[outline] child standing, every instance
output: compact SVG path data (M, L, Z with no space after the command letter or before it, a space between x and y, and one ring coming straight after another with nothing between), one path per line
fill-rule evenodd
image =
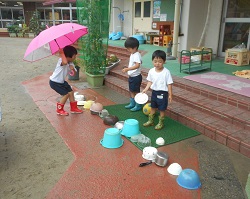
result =
M151 109L148 120L147 122L142 125L146 127L149 126L153 126L154 124L153 120L157 109L159 110L160 114L159 118L159 122L155 127L156 131L162 129L164 125L163 123L165 114L165 110L166 110L168 105L168 101L172 103L172 87L173 81L169 70L163 66L165 64L166 60L166 54L164 51L160 50L156 50L152 55L152 59L154 67L154 68L150 69L147 78L148 82L146 88L141 92L143 93L147 92L150 87L152 89L151 104Z
M132 111L138 111L142 109L142 105L139 104L135 102L134 98L137 93L140 93L140 88L142 80L141 69L140 69L142 61L141 60L141 56L139 52L138 51L139 46L139 42L136 38L130 37L125 41L124 45L131 54L130 56L129 63L128 67L125 68L121 71L125 73L126 71L129 76L128 80L129 86L130 98L130 102L125 108L129 109Z
M50 82L49 80L50 87L62 96L62 97L59 103L57 103L57 109L56 111L58 115L61 115L66 116L70 114L64 110L64 106L68 98L70 102L71 112L72 113L82 113L83 111L77 108L77 103L74 98L74 93L71 87L65 79L67 75L68 75L70 71L73 76L75 72L75 67L73 63L76 57L77 53L77 51L75 47L71 46L65 46L64 48L59 50L60 57L58 61L55 69L53 73L50 77Z

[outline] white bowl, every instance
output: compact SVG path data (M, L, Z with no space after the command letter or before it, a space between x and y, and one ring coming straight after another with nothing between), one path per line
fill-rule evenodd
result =
M76 95L75 96L75 100L78 101L83 101L84 99L84 95L78 95L80 94Z
M182 169L182 167L177 163L172 163L168 168L167 170L170 174L175 175L179 175L181 173Z
M151 161L155 160L158 150L154 147L145 147L143 150L143 152L142 157L147 160L153 160Z
M156 144L159 145L164 145L165 144L165 140L161 137L160 137L156 139Z

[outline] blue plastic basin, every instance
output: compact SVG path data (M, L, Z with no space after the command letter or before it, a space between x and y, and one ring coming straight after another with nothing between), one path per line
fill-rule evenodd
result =
M199 176L194 170L190 169L184 169L184 171L183 169L179 175L176 180L179 185L184 188L192 190L197 189L201 187L201 184Z
M121 137L121 135L120 131L116 128L109 128L105 130L103 138L100 142L101 145L106 148L118 148L122 146L124 142Z
M121 134L127 137L129 137L140 134L139 127L139 122L135 119L128 119L126 120L125 120L123 128L121 131Z
M144 44L145 40L143 35L133 35L132 37L136 38L139 42L139 44Z

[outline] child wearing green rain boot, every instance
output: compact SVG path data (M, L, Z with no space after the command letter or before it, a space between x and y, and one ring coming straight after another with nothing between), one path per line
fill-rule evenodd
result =
M147 80L148 82L146 87L142 92L142 93L146 93L150 87L152 89L151 102L151 109L148 120L147 122L142 125L146 127L155 125L153 120L155 116L156 110L158 109L160 113L159 119L159 123L155 126L155 129L158 130L162 129L164 127L164 123L165 111L166 110L168 105L168 101L172 103L172 87L173 81L169 70L163 66L165 64L166 60L166 54L164 51L160 50L156 50L152 55L152 59L154 67L154 68L150 69L148 73Z
M139 52L138 51L139 46L139 42L136 38L130 37L125 41L124 45L131 54L130 56L129 63L128 67L123 68L122 71L122 72L127 73L129 77L128 79L130 96L130 103L124 107L133 111L138 111L142 109L142 105L135 102L134 98L137 93L140 93L140 89L142 80L141 69L141 65L142 61L141 60L141 56Z

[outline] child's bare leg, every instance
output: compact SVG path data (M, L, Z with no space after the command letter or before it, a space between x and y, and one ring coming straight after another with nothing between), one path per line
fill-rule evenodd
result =
M68 93L69 97L69 101L71 102L75 101L74 95L74 91L72 91Z
M160 111L160 117L165 117L165 111Z
M62 97L60 101L61 104L65 104L68 98L69 98L69 94L67 94L63 96Z

